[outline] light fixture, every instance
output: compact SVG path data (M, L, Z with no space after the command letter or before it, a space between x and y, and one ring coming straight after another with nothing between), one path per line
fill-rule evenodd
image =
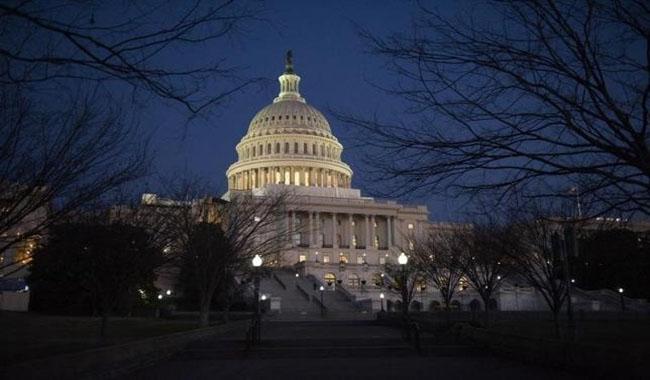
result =
M624 291L624 289L623 288L619 288L618 291L618 292L622 294Z
M295 276L297 279L299 277L299 273L296 273Z
M254 219L255 222L260 222L261 220L262 219L258 216L255 216Z
M576 280L572 278L570 281L571 283L575 283Z
M252 265L257 268L261 266L263 261L259 254L256 254L252 260Z
M408 262L408 257L404 254L406 253L402 252L401 253L398 258L398 263L401 265L406 265Z
M321 285L319 289L320 291L324 291L324 286Z
M163 299L163 295L161 294L160 294L156 297L160 300L162 300Z
M169 288L166 292L166 295L169 296L173 293L172 292Z
M384 293L380 293L380 299L384 299L385 297Z
M267 296L264 294L261 295L261 300L264 301L266 300Z

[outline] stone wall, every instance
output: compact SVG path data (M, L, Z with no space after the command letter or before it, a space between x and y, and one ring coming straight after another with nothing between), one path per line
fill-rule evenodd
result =
M113 378L147 366L171 356L185 348L188 343L238 329L242 330L242 337L249 323L249 319L223 325L160 336L132 342L89 350L28 361L9 367L0 370L0 378L9 379L76 379Z

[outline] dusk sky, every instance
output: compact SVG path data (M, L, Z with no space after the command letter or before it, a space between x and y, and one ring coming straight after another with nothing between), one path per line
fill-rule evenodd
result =
M351 111L360 115L376 114L398 118L402 109L398 101L373 87L373 83L386 84L394 80L381 58L368 54L356 32L355 23L374 32L383 34L408 29L416 4L410 1L374 0L346 1L342 0L324 1L285 0L268 2L266 17L269 21L248 24L248 29L238 35L227 45L215 42L215 57L228 56L230 65L245 67L243 75L268 79L262 87L255 87L237 95L206 118L196 119L187 124L187 115L172 105L155 102L144 112L140 122L149 128L154 127L156 132L152 145L156 172L165 177L177 176L189 173L210 181L216 190L225 191L225 171L235 160L235 146L244 135L254 114L272 101L279 91L277 78L283 71L285 51L293 49L295 71L302 77L301 92L308 102L322 111L328 119L334 132L344 147L344 159L354 170L353 187L361 188L364 194L369 187L361 180L362 168L354 150L349 131L329 113L328 109ZM427 203L433 220L458 219L459 201L426 198L422 199L409 199L408 202ZM436 7L445 11L454 9L453 5L441 1L434 3ZM153 178L145 187L145 191L160 191ZM173 58L191 63L189 56ZM202 54L211 55L209 43Z

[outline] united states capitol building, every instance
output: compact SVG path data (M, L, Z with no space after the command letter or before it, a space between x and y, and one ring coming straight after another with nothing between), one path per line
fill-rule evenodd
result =
M227 169L228 191L223 197L226 201L235 193L250 193L255 197L266 197L280 192L289 194L283 213L283 231L289 238L268 266L272 268L272 274L262 280L261 294L269 309L276 315L319 317L325 305L330 315L348 318L354 313L369 315L381 309L399 310L400 294L383 282L385 264L396 264L399 254L413 248L411 239L431 232L456 228L454 224L431 222L425 205L410 205L363 196L360 190L351 187L353 171L342 159L343 146L333 134L328 121L321 112L306 102L299 89L301 78L295 71L289 54L284 72L279 78L280 90L278 96L252 118L246 133L236 147L238 160ZM549 310L542 295L524 281L513 278L501 283L489 305L493 310ZM583 291L574 287L571 300L577 310L611 310L619 307L619 296L612 291ZM442 306L440 291L431 284L417 284L410 307L415 310L434 310ZM458 310L479 310L483 308L481 297L466 284L461 284L455 293L451 306ZM143 205L164 205L165 200L158 199L155 194L144 194ZM172 277L165 280L160 277L158 283L165 288L172 287L176 279Z
M450 224L429 222L427 207L423 205L411 206L392 201L382 201L362 195L360 190L351 187L353 171L342 159L343 146L333 134L329 122L318 109L308 104L300 91L301 78L295 71L289 54L284 72L279 78L280 90L278 96L252 118L246 133L236 147L238 159L226 172L229 192L249 191L259 197L282 189L293 194L287 206L286 219L291 240L281 253L275 267L280 269L262 283L262 292L267 299L275 300L275 310L313 312L312 301L320 296L319 287L324 286L326 306L341 311L353 311L361 306L368 311L394 307L401 295L378 285L386 263L396 263L398 255L410 246L408 237L425 233L430 229L454 228ZM542 298L529 286L512 282L504 284L496 294L492 307L503 310L545 310L546 306ZM440 292L432 286L417 286L413 302L417 309L429 310L441 304ZM456 292L454 307L465 310L482 307L480 297L465 286ZM575 301L591 309L596 307L588 295Z

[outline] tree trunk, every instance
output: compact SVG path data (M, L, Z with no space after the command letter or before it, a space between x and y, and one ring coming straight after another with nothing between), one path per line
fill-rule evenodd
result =
M224 324L229 322L229 312L231 304L230 297L227 297L225 303L223 313L222 320Z
M200 302L199 315L199 327L205 327L209 326L209 322L210 304L209 299L207 302L203 300Z
M559 317L560 309L557 309L553 310L553 318L555 337L559 339L561 338L560 324L559 319Z
M487 301L485 297L483 297L484 307L484 321L485 327L489 327L490 320L489 317L489 301L490 297L488 295L487 299Z

